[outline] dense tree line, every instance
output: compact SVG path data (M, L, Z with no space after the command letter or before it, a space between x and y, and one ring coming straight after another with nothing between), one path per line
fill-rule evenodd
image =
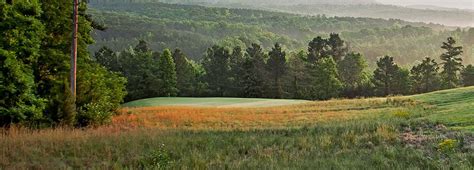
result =
M429 92L437 90L472 85L474 73L472 65L465 67L461 64L462 47L456 45L456 41L451 37L440 47L446 51L440 57L442 63L438 64L435 59L427 58L409 70L399 66L394 61L394 57L388 56L380 57L376 63L377 68L371 73L363 55L349 50L347 43L337 34L330 34L328 38L317 37L308 43L308 50L302 50L297 53L289 53L277 42L269 52L265 50L258 44L254 43L244 50L241 46L231 47L216 45L208 49L203 59L198 62L190 61L178 48L172 53L167 49L162 53L150 51L146 42L142 40L136 47L116 53L104 46L96 55L96 60L111 70L122 74L129 79L127 100L132 100L151 97L190 96L234 97L257 98L286 98L320 100L341 97L346 98L397 95L404 95ZM112 59L119 62L115 63L103 59Z
M91 33L95 25L90 16L86 14L87 6L83 2L80 6L80 15L79 20L80 26L78 42L79 46L78 53L77 100L72 99L68 83L72 28L72 1L62 0L15 0L6 2L0 0L0 41L0 126L7 126L14 123L38 127L56 125L75 125L79 126L107 122L126 94L125 87L126 79L115 73L110 72L92 60L89 56L87 46L93 43Z
M442 41L447 37L453 37L458 40L458 44L463 46L465 52L463 58L465 64L474 62L472 50L474 49L474 29L465 28L457 30L453 28L440 25L409 22L394 19L390 20L367 18L337 17L329 17L322 15L306 16L260 10L240 9L214 8L199 6L158 3L136 3L127 0L126 2L115 1L111 2L102 1L91 5L90 13L99 21L107 26L109 30L95 32L94 37L97 41L90 49L93 53L103 46L107 46L116 51L120 51L143 40L148 41L150 48L156 51L162 51L166 48L174 49L178 48L192 60L201 60L207 49L215 44L230 47L240 46L245 49L256 43L266 50L270 50L276 41L287 48L287 53L297 53L299 49L304 49L315 36L320 36L324 37L333 32L338 32L348 43L351 50L361 53L367 60L370 68L375 68L378 57L386 55L395 56L394 61L403 67L411 67L415 61L421 61L427 56L436 56L443 52L438 43Z
M462 55L464 49L451 37L440 46L443 51L438 60L427 58L409 70L397 65L392 56L378 58L377 67L373 73L369 71L365 56L356 52L338 34L331 34L326 38L319 36L311 40L307 45L307 50L289 50L281 43L273 44L271 50L266 50L261 42L255 43L233 43L223 42L208 49L200 60L190 60L184 52L178 49L172 51L167 49L156 51L145 41L141 41L134 47L117 51L104 47L97 51L94 57L90 57L87 46L94 43L91 33L93 29L104 29L101 24L92 20L85 3L80 4L80 28L79 33L77 99L72 98L68 84L72 24L70 19L72 2L63 0L59 1L17 0L0 3L0 96L0 126L18 124L38 127L59 125L82 126L107 122L122 102L151 97L200 96L264 98L287 98L321 100L339 97L352 97L380 96L419 93L462 86L474 85L474 68L471 64L464 68Z

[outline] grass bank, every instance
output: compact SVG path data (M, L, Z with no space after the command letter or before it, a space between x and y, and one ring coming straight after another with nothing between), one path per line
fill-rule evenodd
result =
M367 169L380 169L384 168L397 169L472 169L474 165L474 137L472 136L474 88L463 88L414 96L349 100L335 100L269 107L193 107L161 106L124 108L121 115L114 117L110 125L82 130L74 129L50 129L35 131L18 128L14 128L3 132L0 141L0 169L33 168L47 169L52 168L180 168L206 169L237 168L248 168L253 169L272 168Z

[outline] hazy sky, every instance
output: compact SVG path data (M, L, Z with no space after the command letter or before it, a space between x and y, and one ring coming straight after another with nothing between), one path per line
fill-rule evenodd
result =
M474 0L376 0L381 3L400 5L404 6L411 5L433 5L443 7L453 8L470 9L474 9Z

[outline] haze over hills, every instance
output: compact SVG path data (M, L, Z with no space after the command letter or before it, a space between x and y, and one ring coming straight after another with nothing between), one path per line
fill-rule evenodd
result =
M416 22L435 23L451 26L458 26L463 27L470 26L474 26L474 11L470 10L456 10L453 8L466 9L474 9L469 4L469 0L460 2L447 3L438 1L418 1L415 2L407 1L402 2L390 0L381 0L377 1L373 0L337 0L333 1L327 0L299 0L295 1L275 0L261 0L257 1L253 0L147 0L150 1L156 1L170 3L188 4L223 7L238 8L246 8L272 10L301 14L314 15L323 14L331 16L369 17L374 18L395 19L399 19ZM432 6L429 8L420 8L420 6Z
M385 4L389 4L403 6L428 6L442 8L448 8L467 9L474 10L474 1L470 0L377 0L377 2Z
M442 51L439 47L444 40L449 36L455 37L460 45L465 45L465 62L472 62L472 49L473 44L470 37L474 37L466 29L452 30L441 25L409 22L398 20L373 19L369 18L336 17L316 16L304 16L280 12L273 12L258 10L208 7L193 5L183 5L160 3L130 3L124 0L123 2L114 1L109 3L102 1L91 1L92 13L96 20L105 24L109 29L104 32L100 31L95 32L96 43L89 49L94 53L104 45L118 51L134 46L142 39L148 41L152 49L160 51L166 48L178 48L182 50L192 59L199 60L209 47L217 44L229 47L240 46L245 48L253 43L257 43L268 49L275 43L281 43L289 50L293 52L307 48L308 42L317 36L327 37L331 33L339 33L350 45L353 51L360 52L366 56L370 64L374 65L378 57L385 55L396 56L394 60L403 65L409 65L428 56L438 58Z

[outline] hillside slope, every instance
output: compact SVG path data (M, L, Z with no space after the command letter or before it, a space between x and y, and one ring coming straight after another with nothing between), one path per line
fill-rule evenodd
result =
M0 169L29 169L33 168L48 169L60 167L65 169L76 168L105 169L138 167L146 169L186 169L190 168L209 169L285 169L289 168L308 169L345 169L349 168L362 169L403 169L407 167L415 169L470 169L474 167L473 104L474 86L413 96L399 97L311 102L293 105L264 108L227 108L168 106L133 108L125 108L121 110L122 114L115 116L110 125L79 130L63 129L30 130L16 128L0 133Z
M324 14L330 16L339 16L380 18L389 19L394 18L409 21L431 23L436 23L445 25L465 27L468 26L474 26L474 11L466 10L458 10L438 8L414 8L383 4L373 0L294 0L290 1L284 0L191 0L151 0L151 2L160 2L186 4L220 7L239 8L258 9L283 11L293 13L312 15ZM143 2L150 2L150 0L142 1ZM141 2L139 0L135 2ZM426 4L430 2L425 2Z
M424 102L429 105L434 107L432 114L425 115L428 119L439 122L458 129L466 129L474 132L474 87L467 87L465 88L461 88L441 91L418 95L413 96L413 99Z
M465 61L470 64L473 60L474 34L466 31L438 31L448 28L438 25L431 25L419 23L412 23L399 20L389 20L362 18L338 17L328 17L322 16L308 17L284 13L242 9L212 8L199 6L164 4L160 3L121 3L117 2L109 3L90 3L92 9L91 13L97 21L104 23L109 28L105 32L97 31L94 36L97 42L89 49L94 52L104 45L120 51L135 45L140 38L148 41L152 49L159 50L166 48L181 48L191 59L199 59L209 47L215 44L230 46L240 45L244 47L253 43L262 44L265 48L269 48L276 42L282 43L289 51L295 51L299 49L306 49L307 43L318 35L325 36L333 32L339 33L350 45L353 50L363 53L369 59L369 64L373 64L377 57L385 55L393 55L401 65L409 64L428 56L436 59L443 52L439 47L448 36L454 36L465 49Z

